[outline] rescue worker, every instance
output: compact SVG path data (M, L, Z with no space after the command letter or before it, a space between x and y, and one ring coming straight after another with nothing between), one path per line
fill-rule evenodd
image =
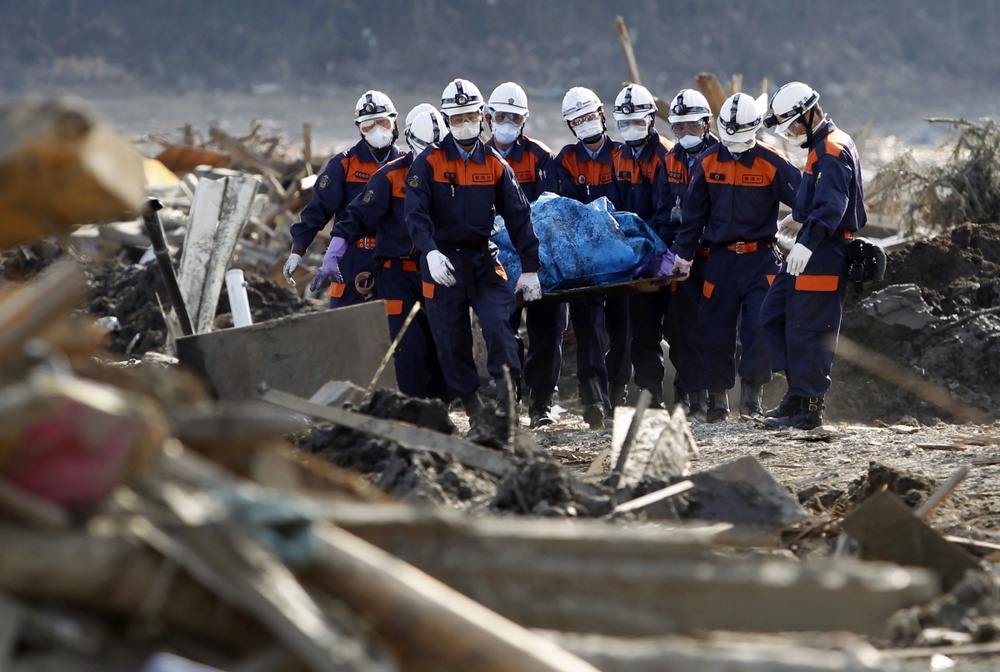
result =
M362 139L349 149L332 157L318 177L311 201L302 211L300 222L290 225L293 242L290 255L283 268L284 277L289 284L294 286L293 275L307 249L317 235L334 217L342 217L348 205L358 194L363 192L368 181L378 168L402 155L401 151L393 144L398 137L396 109L388 96L378 90L369 90L358 99L355 108L355 122ZM329 292L331 308L362 303L365 297L358 292L355 284L359 274L373 272L374 266L375 230L367 230L365 235L357 239L341 260L342 281L331 283Z
M425 306L446 381L451 391L461 398L470 422L469 439L484 444L495 444L497 440L492 428L493 413L485 406L479 394L480 381L473 355L469 307L476 313L486 345L488 373L498 382L498 408L506 409L509 401L504 373L505 364L516 386L521 373L516 344L509 320L516 304L515 289L529 302L540 298L538 242L532 227L530 206L509 165L494 149L481 143L484 101L479 89L467 79L455 79L443 89L441 109L450 132L414 159L407 175L404 204L406 224L416 249L420 252ZM502 216L522 265L522 273L514 290L508 285L503 268L496 264L489 246L495 213Z
M762 115L752 96L738 92L724 102L717 121L721 143L704 151L696 161L673 250L677 257L676 270L689 275L693 257L702 239L709 247L699 311L704 331L703 361L708 395L707 421L718 422L729 416L728 390L735 385L736 370L737 330L740 323L742 353L738 367L742 383L740 407L759 406L763 386L773 377L764 346L759 320L761 304L778 267L774 249L779 203L791 206L802 178L799 170L773 148L755 141Z
M632 373L629 355L629 329L627 300L621 297L607 300L601 299L578 300L570 303L569 314L577 343L577 374L584 417L592 429L601 429L614 406L623 404ZM615 205L619 198L613 167L613 157L622 145L607 135L607 126L602 102L592 90L582 87L572 87L565 95L562 102L562 116L578 141L563 147L556 158L560 194L587 204L604 195ZM608 334L609 348L604 345L605 330Z
M705 420L707 396L703 375L702 347L704 342L703 330L698 315L698 304L702 294L705 262L709 253L709 247L700 243L694 254L689 278L685 281L672 283L666 326L666 333L669 344L669 358L675 369L674 390L674 403L683 406L688 416ZM682 219L682 208L698 155L718 143L718 139L711 133L711 109L704 95L693 89L681 89L671 101L668 121L676 142L665 161L669 192L668 200L672 204L670 220L663 238L669 246L673 244Z
M352 244L374 230L376 239L375 250L374 297L384 301L391 339L397 337L414 304L422 303L422 285L416 258L412 253L413 245L404 220L404 186L408 170L414 158L429 145L441 140L446 132L445 120L433 106L422 104L407 114L403 134L410 151L380 168L367 184L366 190L349 204L343 216L335 222L332 238L322 264L311 285L313 292L318 291L328 278L343 283L339 264ZM421 309L403 335L394 354L394 364L399 391L411 397L434 398L450 401L426 314Z
M833 123L818 104L819 93L803 82L790 82L781 87L771 99L765 124L809 151L803 178L795 199L792 216L802 227L762 305L761 318L773 369L785 372L788 383L786 395L777 408L768 412L767 426L813 429L823 424L824 397L832 383L830 376L835 353L829 342L839 336L847 285L846 247L855 234L866 224L861 167L858 151L852 138Z
M618 208L636 214L663 239L668 229L672 204L668 199L669 191L665 162L672 144L655 129L656 105L653 95L642 85L630 84L619 91L612 114L624 142L613 155L614 172L618 186ZM664 323L669 293L666 287L656 291L632 295L627 298L631 332L630 356L634 371L634 383L638 387L652 393L651 408L663 408L663 383L665 371L662 346ZM642 275L668 275L672 272L673 258L669 251L648 263Z
M546 145L523 134L529 112L526 95L522 87L513 82L505 82L496 87L488 99L485 118L491 129L492 137L486 145L495 149L510 165L529 203L534 201L544 192L559 192L553 155ZM518 343L519 356L522 361L524 385L530 397L528 409L531 429L552 424L555 420L551 413L553 395L557 385L561 367L563 335L568 325L568 307L562 303L527 305L524 310L528 342L526 355L519 335L522 319L522 310L516 309L511 317L511 326Z

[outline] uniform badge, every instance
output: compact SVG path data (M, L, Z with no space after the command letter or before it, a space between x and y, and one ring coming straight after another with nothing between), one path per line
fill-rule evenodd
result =
M586 183L586 178L583 174L579 175L577 179L578 183L582 185Z
M413 175L409 178L407 183L410 188L415 189L420 188L421 182L419 175Z
M319 189L324 189L329 186L331 180L328 175L323 175L320 180L319 185Z
M363 203L367 204L371 202L374 198L374 194L373 190L367 190L363 198Z

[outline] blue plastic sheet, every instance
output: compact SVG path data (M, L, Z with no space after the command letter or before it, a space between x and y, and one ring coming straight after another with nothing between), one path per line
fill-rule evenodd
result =
M539 279L543 292L630 281L645 263L666 251L666 246L656 233L639 217L632 213L616 210L606 197L601 197L588 205L546 191L531 205L534 230L540 241L539 253L541 265ZM497 216L497 231L492 239L499 249L499 259L505 268L511 285L515 285L521 273L521 265L501 217Z

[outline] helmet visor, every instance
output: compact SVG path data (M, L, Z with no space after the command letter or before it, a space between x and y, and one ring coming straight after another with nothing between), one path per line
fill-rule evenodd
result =
M492 114L493 120L497 123L509 123L518 126L524 125L525 119L525 115L499 110L495 110Z
M362 134L368 134L374 129L376 125L381 126L386 129L392 130L392 120L388 117L380 117L382 118L371 119L359 122L358 121L358 126Z
M568 122L571 127L579 127L585 123L600 120L600 115L596 112L590 112L590 113L579 116L573 119Z

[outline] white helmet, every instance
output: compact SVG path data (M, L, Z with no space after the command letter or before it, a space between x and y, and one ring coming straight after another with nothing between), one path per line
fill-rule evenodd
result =
M429 145L440 141L448 131L441 113L431 105L428 109L422 109L418 111L416 107L411 113L417 111L407 128L405 132L405 139L414 154L419 154Z
M582 87L572 87L565 95L562 102L562 116L566 121L570 121L585 114L598 111L603 107L602 102L592 90Z
M629 84L623 88L616 98L613 113L615 120L641 119L651 115L655 115L657 109L654 98L647 88L638 84Z
M421 112L428 111L432 111L437 112L437 108L433 105L429 103L420 103L410 110L405 118L404 127L404 135L408 131L414 120Z
M363 122L369 120L389 117L390 118L397 118L397 111L390 98L385 94L376 90L369 90L358 99L355 108L355 122L359 125Z
M793 81L781 86L771 99L768 112L763 121L765 127L770 128L777 126L777 132L783 134L793 122L810 109L815 106L819 98L819 93L804 83Z
M736 143L746 142L755 138L755 134L762 122L761 113L753 97L745 93L739 92L726 99L719 112L718 122L719 138L725 142Z
M442 94L442 101L440 111L445 115L461 114L483 110L484 102L482 95L476 85L465 79L455 79L447 85Z
M529 115L526 95L522 87L513 82L505 82L496 87L491 94L487 104L490 110L496 111L507 112L521 115L525 117Z
M711 110L706 97L696 89L681 89L671 102L668 120L670 124L692 121L709 120L711 116Z

